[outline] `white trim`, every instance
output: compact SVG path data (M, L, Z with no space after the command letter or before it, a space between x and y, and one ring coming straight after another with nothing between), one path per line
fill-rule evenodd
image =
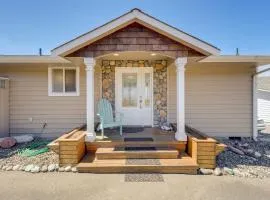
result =
M87 141L91 142L95 141L96 135L94 128L94 114L95 116L94 109L94 70L96 62L94 58L90 57L86 58L84 58L84 63L86 67L85 69L86 71L86 105L87 125L87 132L85 137L85 141Z
M78 67L72 67L56 66L54 67L48 67L48 96L80 96L80 68ZM76 71L76 92L65 92L65 70L67 69L75 69ZM63 71L63 92L53 92L52 89L52 70L55 69L62 69Z
M52 55L61 56L65 56L103 37L111 33L116 31L125 26L134 22L142 24L152 29L156 29L157 31L167 35L173 39L178 41L204 54L209 55L218 55L220 52L220 50L207 43L200 40L171 26L156 19L144 13L137 9L133 9L133 10L110 22L100 27L95 29L92 31L80 36L75 39L68 42L56 48L51 51Z
M187 141L187 136L185 130L185 66L187 63L187 57L180 57L175 60L176 71L177 77L177 102L177 130L175 134L175 139L178 141Z
M253 132L252 136L255 141L257 141L258 134L258 130L257 123L258 118L257 101L258 97L257 92L257 76L256 74L252 76L253 86L252 90L253 88L252 94L253 92L252 102L253 100L252 105L253 108L252 112L253 111L252 118L253 124L252 122L253 128Z

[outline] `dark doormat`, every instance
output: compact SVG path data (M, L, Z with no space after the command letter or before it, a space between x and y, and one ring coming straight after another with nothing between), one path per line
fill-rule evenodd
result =
M124 142L137 142L150 141L150 142L154 141L153 138L147 137L139 137L137 138L124 138Z
M125 151L154 151L157 149L154 147L125 147Z
M124 126L123 129L123 133L136 133L144 131L144 127L130 127Z

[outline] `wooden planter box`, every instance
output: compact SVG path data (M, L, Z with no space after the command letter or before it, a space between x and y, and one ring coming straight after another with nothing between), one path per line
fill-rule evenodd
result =
M215 139L211 138L202 139L198 139L193 136L188 136L187 151L187 152L190 156L196 160L200 168L208 168L212 169L216 167L216 157L219 153L223 151L226 146L227 145L221 144L219 144Z

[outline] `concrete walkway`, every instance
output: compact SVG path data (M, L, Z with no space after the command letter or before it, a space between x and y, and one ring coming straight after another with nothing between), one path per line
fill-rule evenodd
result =
M54 199L75 200L115 199L119 200L126 199L131 200L156 199L181 199L185 200L192 199L205 199L209 200L224 199L228 200L239 199L251 200L270 199L270 179L250 179L230 177L201 176L183 175L164 175L164 182L149 183L143 182L124 182L124 174L114 174L110 175L61 173L31 174L20 172L0 172L0 199L19 200Z

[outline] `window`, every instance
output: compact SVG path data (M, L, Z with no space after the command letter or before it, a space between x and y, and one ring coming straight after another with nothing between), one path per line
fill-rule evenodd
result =
M73 67L50 67L49 70L48 78L49 78L48 82L49 92L48 91L49 96L79 96L79 68Z
M5 80L1 80L0 78L0 88L5 89L6 85L5 87Z

